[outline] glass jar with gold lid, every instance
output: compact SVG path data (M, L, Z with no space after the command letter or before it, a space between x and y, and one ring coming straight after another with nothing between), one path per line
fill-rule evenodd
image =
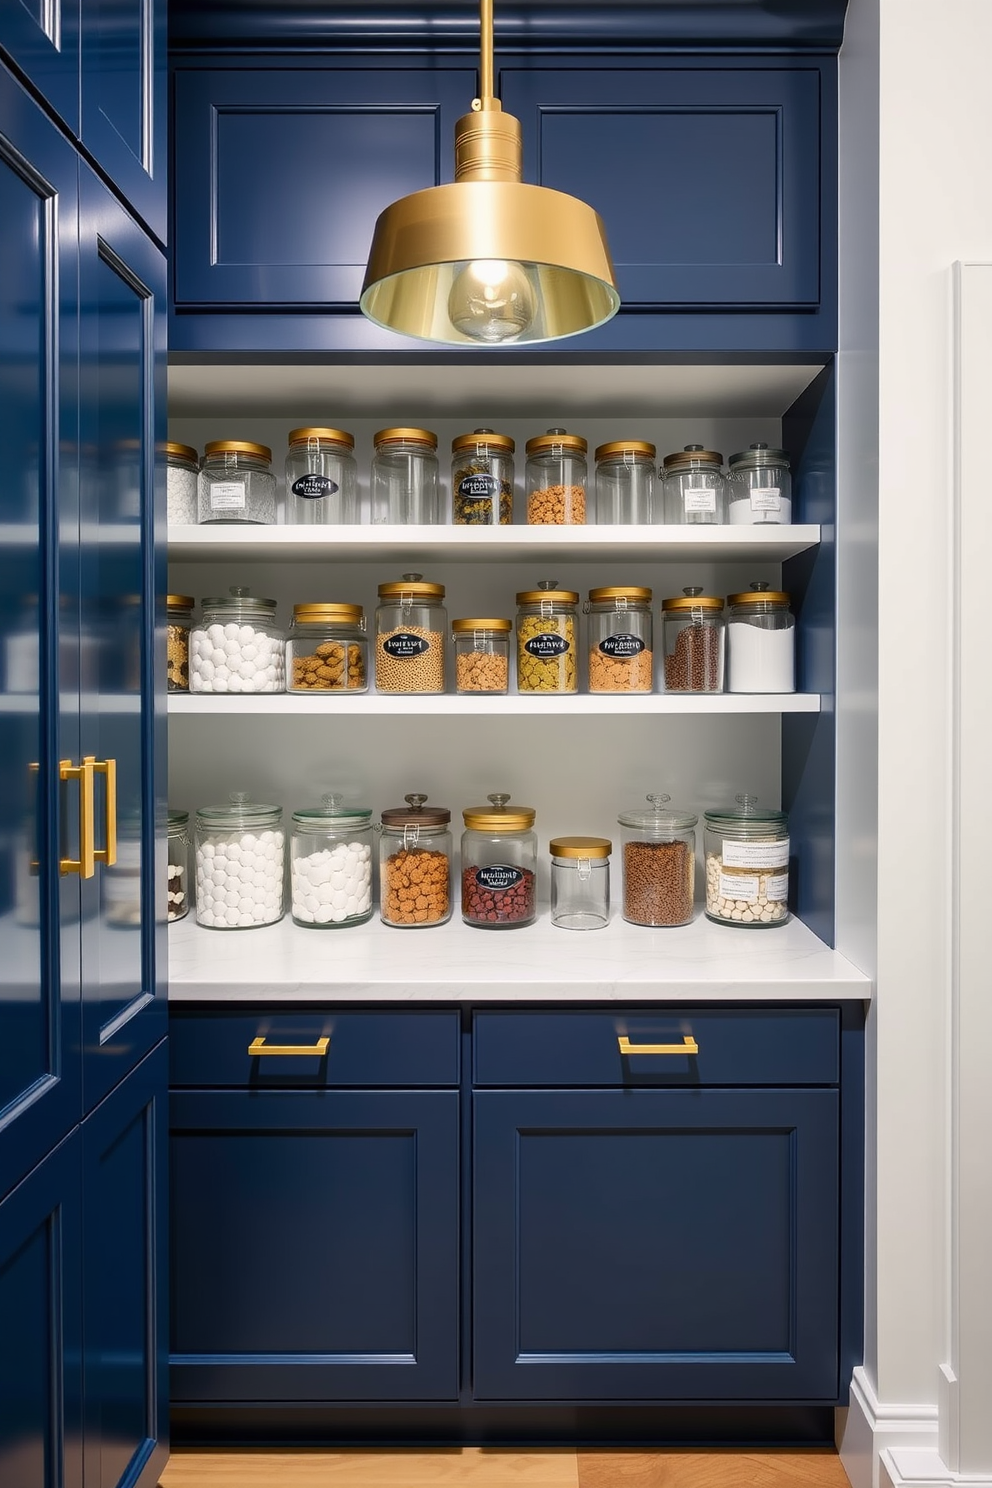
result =
M578 930L586 930L605 927L610 919L610 854L613 846L609 838L572 836L552 839L549 845L551 856L551 923L557 927Z
M681 595L662 600L662 617L665 690L671 692L706 693L723 692L724 684L725 629L723 618L724 603L721 597L704 595L699 586L686 586Z
M305 525L353 524L359 522L357 468L354 456L354 435L344 431L320 427L302 427L291 431L288 437L288 449L285 463L286 515L287 522Z
M585 611L589 616L588 641L588 680L590 693L651 693L653 686L653 633L651 609L652 589L638 586L615 586L591 589Z
M499 434L488 428L479 428L452 441L451 487L454 525L506 525L512 523L515 443L510 436Z
M595 450L596 472L596 523L601 524L648 524L657 520L655 509L655 477L656 447L653 443L637 440L622 440L601 445Z
M375 434L371 476L371 519L374 524L440 524L442 520L438 475L437 436L431 431L409 427L396 427L380 430Z
M407 573L398 581L378 585L379 602L376 612L375 677L376 691L403 694L439 694L445 691L445 654L447 631L447 617L444 605L445 589L441 584L424 580L420 573Z
M665 457L663 462L664 478L664 521L671 524L708 525L721 524L727 522L725 485L722 468L723 458L721 453L707 450L699 444L691 444Z
M728 653L728 691L754 693L792 693L795 689L795 618L791 612L789 593L772 590L767 582L758 581L751 584L747 592L733 594L728 597L727 647Z
M532 437L526 444L527 523L533 525L583 525L586 521L587 441L580 436L567 433L563 428L553 427L543 435Z
M303 603L294 606L292 626L287 636L286 657L287 691L292 692L365 692L368 688L368 641L363 606L347 603Z
M531 924L536 916L537 839L533 829L536 813L532 807L511 806L509 794L494 793L487 796L487 804L463 809L465 828L461 841L462 893L462 917L466 924L482 928L506 928Z
M535 590L517 592L517 691L523 693L575 693L578 689L577 647L577 606L579 598L578 592L558 589L556 580L543 580Z
M272 450L264 445L242 440L220 440L207 443L198 478L198 510L200 523L232 523L271 524L276 522L276 478L271 468Z
M168 441L159 447L164 457L166 469L167 519L169 525L192 525L198 523L198 505L197 484L199 461L197 450L184 444Z

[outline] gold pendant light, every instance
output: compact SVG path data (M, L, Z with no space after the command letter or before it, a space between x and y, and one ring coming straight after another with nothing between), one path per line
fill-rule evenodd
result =
M519 120L504 113L493 93L493 0L480 0L480 96L455 129L455 182L408 195L386 208L377 220L360 302L361 311L374 323L404 335L450 345L519 345L543 342L587 331L611 319L621 304L601 218L590 206L567 194L521 182L521 132Z

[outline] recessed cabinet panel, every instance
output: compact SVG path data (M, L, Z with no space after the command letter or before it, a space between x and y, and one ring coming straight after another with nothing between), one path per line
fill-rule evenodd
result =
M79 0L12 0L0 7L0 46L7 52L31 83L46 99L72 132L76 132L79 118Z

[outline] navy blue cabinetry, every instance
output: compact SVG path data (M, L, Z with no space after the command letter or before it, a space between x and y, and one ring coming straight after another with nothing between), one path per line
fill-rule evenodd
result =
M0 52L6 53L72 132L79 131L79 0L50 0L50 4L36 0L31 4L13 3L0 6Z

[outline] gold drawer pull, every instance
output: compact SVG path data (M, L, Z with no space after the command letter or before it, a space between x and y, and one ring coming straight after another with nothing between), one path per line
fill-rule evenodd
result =
M105 778L105 846L94 851L94 861L110 866L115 865L117 860L117 759L109 758L103 761L96 761L94 757L86 756L83 762L90 761L95 774L103 774Z
M328 1036L320 1037L313 1045L267 1045L263 1036L259 1036L252 1041L247 1050L248 1056L324 1056L327 1052L330 1040Z
M618 1036L618 1047L621 1055L696 1055L699 1051L699 1046L692 1035L685 1035L681 1043L669 1044L650 1044L632 1045L628 1037L624 1036Z
M73 766L70 759L61 760L59 766L59 777L61 781L78 780L80 787L79 822L79 859L60 858L60 871L62 875L74 872L84 879L92 878L95 873L94 788L93 757L85 757L79 766Z

